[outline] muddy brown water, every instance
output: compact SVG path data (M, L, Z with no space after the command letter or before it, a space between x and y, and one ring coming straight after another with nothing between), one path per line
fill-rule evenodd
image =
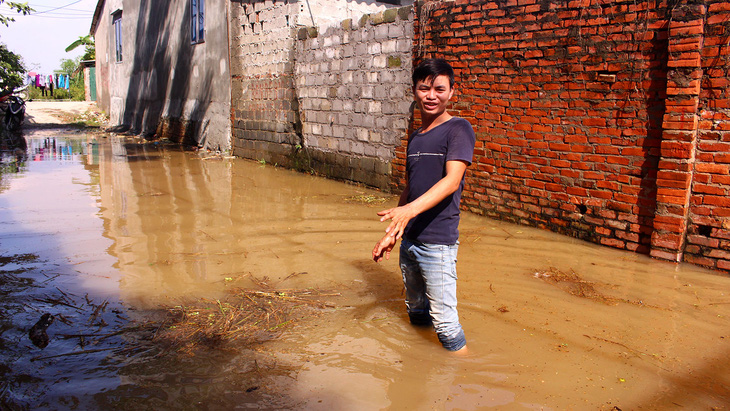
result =
M202 155L113 135L51 128L27 133L28 156L4 157L0 186L0 349L0 409L312 409L585 410L728 409L730 405L730 276L598 246L537 229L503 223L470 214L463 215L459 256L459 309L470 352L461 358L442 350L432 330L409 326L405 312L396 257L377 265L369 259L370 250L385 228L374 213L396 202L392 196L382 206L359 200L365 196L383 197L382 193L246 160ZM131 342L121 333L85 346L81 334L108 334L152 314L153 310L198 298L220 298L229 286L253 277L282 288L336 290L340 295L327 298L333 306L310 318L288 324L273 340L235 350L213 350L162 358L131 357L124 348ZM42 350L28 341L28 330L45 311L59 317L48 329L50 344Z

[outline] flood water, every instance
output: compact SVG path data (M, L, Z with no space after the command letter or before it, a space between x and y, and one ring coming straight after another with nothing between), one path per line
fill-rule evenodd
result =
M369 253L386 226L375 213L397 202L390 196L383 205L361 200L382 193L246 160L202 155L113 135L46 128L29 132L27 156L5 157L0 178L0 409L174 409L457 410L611 410L730 409L730 276L687 265L678 265L598 246L537 229L503 223L470 214L463 215L459 256L459 309L470 353L462 358L442 349L433 331L408 325L396 257L377 265ZM222 298L230 284L253 278L280 289L318 289L335 291L319 314L289 323L274 339L232 350L212 350L153 358L128 354L129 337L112 332L184 301ZM28 331L46 311L57 317L47 330L49 345L41 350L28 340ZM80 335L110 335L91 342Z

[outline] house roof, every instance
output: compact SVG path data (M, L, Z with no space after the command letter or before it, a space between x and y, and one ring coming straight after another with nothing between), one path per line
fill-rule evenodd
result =
M105 1L106 0L99 0L96 7L93 17L91 26L89 34L95 37L95 33L99 20Z

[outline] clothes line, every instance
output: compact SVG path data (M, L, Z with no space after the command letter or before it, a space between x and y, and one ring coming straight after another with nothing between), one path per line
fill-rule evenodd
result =
M70 76L66 74L42 74L34 72L28 72L25 83L40 88L44 91L46 88L50 90L52 96L52 90L62 88L68 90L70 89Z

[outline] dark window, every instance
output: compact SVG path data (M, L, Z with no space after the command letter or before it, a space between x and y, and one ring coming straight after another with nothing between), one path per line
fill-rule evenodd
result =
M195 44L196 43L202 43L204 40L205 23L204 25L205 16L204 9L205 9L204 5L205 1L203 0L191 0L191 42Z
M112 16L112 24L114 29L115 43L115 50L116 62L122 62L122 12L117 10Z

